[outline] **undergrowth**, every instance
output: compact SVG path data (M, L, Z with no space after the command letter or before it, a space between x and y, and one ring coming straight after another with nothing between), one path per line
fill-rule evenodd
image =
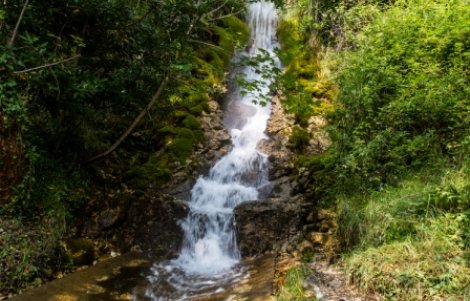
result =
M419 0L398 1L334 1L314 7L303 1L295 1L305 8L290 24L300 24L301 37L280 35L282 41L291 39L321 46L316 48L322 55L316 55L316 71L332 61L336 88L327 87L332 105L327 114L332 145L324 154L299 156L295 163L300 176L309 178L303 189L313 192L309 195L318 205L338 208L338 235L344 256L343 263L351 280L366 292L377 291L387 300L470 300L470 146L470 102L468 67L470 63L470 8L467 1ZM305 91L318 84L318 71L313 76L295 71L294 76ZM292 73L294 56L287 56L287 73ZM301 141L297 132L290 141ZM297 47L294 51L304 51Z

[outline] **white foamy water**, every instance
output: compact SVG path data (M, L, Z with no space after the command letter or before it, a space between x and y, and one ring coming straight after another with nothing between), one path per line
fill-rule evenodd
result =
M155 264L152 269L152 275L148 277L151 284L147 290L146 296L152 300L185 300L189 297L210 294L206 287L214 287L216 292L242 276L243 272L235 265L241 260L236 241L233 222L233 209L241 202L258 199L258 189L267 183L267 156L256 148L261 139L267 139L265 132L270 113L270 103L264 106L257 104L270 93L271 79L264 79L251 68L243 68L247 81L261 81L260 91L243 96L238 93L231 101L249 109L244 116L233 116L241 120L238 127L231 129L232 150L218 161L211 169L208 176L200 177L191 191L190 212L187 218L180 223L184 233L183 247L178 258L164 263ZM277 62L274 49L277 45L275 36L276 32L277 15L275 7L271 2L262 1L249 4L247 20L251 31L251 43L246 55L252 57L261 53L260 49L264 50Z

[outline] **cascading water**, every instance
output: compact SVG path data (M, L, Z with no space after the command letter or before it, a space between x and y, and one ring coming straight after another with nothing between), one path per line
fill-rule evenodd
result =
M233 224L233 210L240 202L257 199L260 187L267 184L267 156L258 150L257 146L260 141L267 138L264 133L270 114L270 106L258 104L270 93L271 80L267 79L250 67L245 67L243 70L246 80L261 83L258 87L258 91L241 96L239 92L231 101L244 108L244 116L231 116L236 122L231 131L233 149L212 167L208 176L199 178L192 190L189 204L190 214L181 224L184 234L183 247L178 258L165 263L160 263L153 266L152 275L148 277L151 283L145 295L152 300L186 300L192 297L209 293L207 287L217 287L219 282L227 283L236 281L244 272L235 266L241 260L236 242ZM251 30L251 44L245 56L252 57L266 53L277 63L277 59L274 50L277 45L275 36L277 16L274 3L262 1L249 4L248 13L248 23Z

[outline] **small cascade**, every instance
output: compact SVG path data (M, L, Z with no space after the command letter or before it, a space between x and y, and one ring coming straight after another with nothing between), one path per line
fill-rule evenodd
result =
M208 176L200 177L191 191L190 212L187 218L180 223L184 233L183 247L178 258L167 262L155 264L152 268L152 275L148 277L150 283L145 296L153 300L187 300L192 297L216 293L237 281L244 275L243 269L237 266L240 256L236 241L233 223L233 209L242 202L257 199L260 188L268 184L267 175L267 156L256 148L261 139L267 139L265 132L270 113L270 105L260 105L260 99L270 94L271 79L265 79L251 67L246 67L241 69L248 81L256 81L262 83L259 91L242 96L239 92L231 101L245 108L243 116L231 116L231 119L238 119L237 125L230 129L233 149L212 167ZM264 1L249 4L247 20L251 31L251 44L245 56L254 57L261 53L268 53L276 63L277 58L273 50L277 47L276 38L277 13L273 3Z

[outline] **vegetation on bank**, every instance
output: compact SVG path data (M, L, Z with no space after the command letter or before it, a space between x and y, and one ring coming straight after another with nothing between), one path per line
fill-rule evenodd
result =
M60 253L60 243L64 236L76 235L75 225L81 219L93 191L107 191L111 196L123 192L144 191L152 184L162 184L171 177L171 164L178 161L183 165L203 136L198 118L207 108L209 99L218 99L224 91L224 77L234 51L246 44L249 34L247 26L241 19L245 6L245 1L232 0L222 3L214 0L192 2L176 1L53 1L6 1L0 9L0 147L0 271L0 295L17 292L30 283L54 277L56 267L60 269L71 262ZM106 154L94 162L88 160L100 154Z
M342 261L350 279L365 291L378 291L387 300L465 300L470 298L470 26L470 7L467 0L349 0L317 1L298 0L282 5L285 15L279 25L280 57L286 69L277 82L285 97L283 103L287 111L295 114L297 125L289 141L290 147L299 153L296 166L310 177L305 189L318 205L337 209ZM171 175L171 163L185 164L193 148L203 137L197 117L206 109L208 100L222 95L224 74L234 50L248 41L246 24L231 14L243 11L244 1L185 1L23 1L5 1L0 10L0 251L0 294L14 293L31 283L54 277L54 267L62 268L71 263L58 251L63 236L74 232L74 222L87 202L88 193L100 189L143 191L151 185L164 183ZM309 118L315 115L326 116L332 145L323 155L307 154ZM289 273L279 300L303 300L301 283L306 271L298 268ZM108 150L117 140L120 145L101 161L84 164L89 159ZM127 135L121 136L136 119L138 126ZM146 110L153 96L158 101Z
M342 247L343 263L350 279L365 291L377 291L387 300L465 300L470 298L470 160L470 80L469 76L470 56L470 7L467 1L416 0L398 1L347 1L297 1L290 8L280 28L280 42L288 51L293 48L291 40L303 41L303 46L295 46L303 54L294 56L300 58L315 56L313 64L303 58L298 69L296 88L304 90L327 79L335 84L329 83L324 101L332 107L322 114L329 120L328 132L333 144L323 155L311 156L298 148L297 168L309 173L309 183L304 187L319 205L334 208L338 213L338 237ZM290 139L302 145L298 130ZM287 21L298 31L290 35L291 29L285 31ZM299 102L315 105L316 95L312 93L308 102ZM305 69L317 71L310 78L306 77ZM287 63L286 73L291 72L291 65ZM304 112L294 107L295 114ZM305 53L317 51L315 55Z

